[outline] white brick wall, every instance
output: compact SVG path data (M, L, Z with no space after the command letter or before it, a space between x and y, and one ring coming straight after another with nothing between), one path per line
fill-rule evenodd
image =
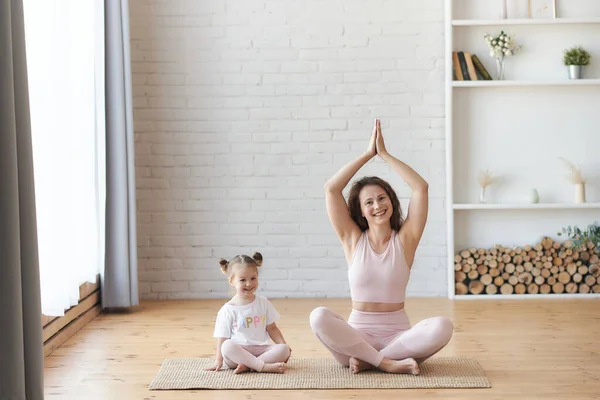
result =
M430 182L430 218L416 258L408 295L446 295L444 197L445 193L443 75L443 2L438 0L402 1L376 0L285 1L277 0L130 0L132 66L134 87L140 287L144 299L224 297L231 293L218 267L218 258L259 250L266 257L261 277L262 293L271 297L347 297L349 293L343 252L325 214L323 184L338 168L365 150L374 117L381 119L388 150L417 169ZM409 188L379 159L366 166L359 175L375 174L391 181L406 206Z

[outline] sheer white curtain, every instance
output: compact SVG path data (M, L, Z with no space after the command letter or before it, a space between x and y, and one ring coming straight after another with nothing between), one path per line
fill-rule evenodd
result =
M27 54L32 130L42 301L42 312L47 315L63 315L64 311L78 302L80 284L94 280L104 264L105 151L104 144L104 57L103 0L24 0Z

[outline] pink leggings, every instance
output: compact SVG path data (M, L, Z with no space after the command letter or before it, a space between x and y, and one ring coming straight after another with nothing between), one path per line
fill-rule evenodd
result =
M438 352L450 341L454 328L452 322L448 318L442 317L429 318L421 321L411 328L409 320L404 310L389 312L367 312L352 310L347 323L340 315L324 307L318 307L310 313L310 324L317 337L333 355L337 361L343 365L348 366L351 357L364 361L376 367L380 365L384 357L393 360L412 358L420 363Z
M238 364L242 364L255 371L261 372L266 363L287 362L290 355L290 347L286 344L249 345L241 345L231 340L227 340L222 344L221 351L224 362L229 368L236 368Z

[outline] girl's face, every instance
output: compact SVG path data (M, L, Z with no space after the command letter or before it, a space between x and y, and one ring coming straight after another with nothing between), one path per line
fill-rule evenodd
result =
M389 223L393 210L392 202L387 193L382 187L375 185L366 185L361 191L359 195L361 211L363 216L367 219L369 226L386 223Z
M245 299L252 299L258 286L258 271L256 266L250 266L243 264L235 264L233 272L230 281L231 286L235 288L237 297L238 296Z

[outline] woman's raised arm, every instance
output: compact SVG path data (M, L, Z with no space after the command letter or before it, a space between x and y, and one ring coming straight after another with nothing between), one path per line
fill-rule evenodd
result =
M426 224L428 213L428 183L413 169L405 163L396 158L387 152L381 130L379 122L377 125L377 136L376 145L378 155L397 172L406 183L411 187L412 191L407 216L399 234L404 238L403 243L407 247L407 252L411 254L409 263L412 264L412 259L422 235Z
M367 151L354 160L344 166L328 180L325 185L326 201L328 216L338 237L342 243L347 257L360 236L361 230L351 217L345 200L342 193L343 190L361 167L377 154L376 149L377 123L376 121L368 146Z

